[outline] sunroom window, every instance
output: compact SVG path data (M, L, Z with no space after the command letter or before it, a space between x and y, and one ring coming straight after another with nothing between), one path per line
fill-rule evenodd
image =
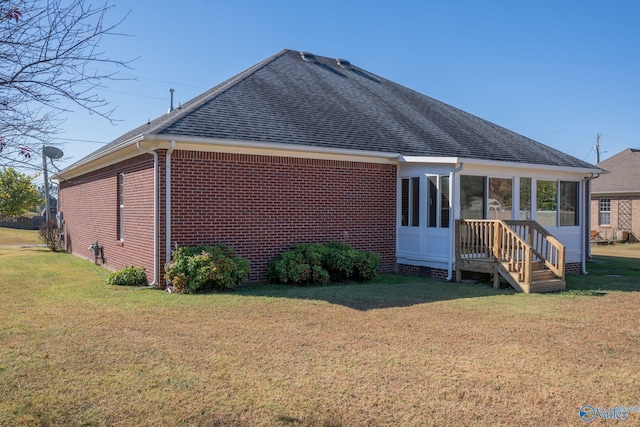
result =
M461 219L484 219L485 206L486 200L486 177L478 176L462 175L460 178L460 183L461 187L460 192L461 214Z
M419 227L420 207L420 177L412 177L410 178L403 178L401 181L401 191L402 195L401 204L401 225L406 226Z
M487 206L487 218L489 219L512 220L512 201L513 203L512 179L504 178L489 178L489 196Z
M578 199L578 182L560 181L560 226L575 226L579 224L578 217L579 208Z
M536 218L537 222L544 226L550 227L563 226L575 226L579 224L579 206L578 201L579 183L571 181L553 181L539 180L536 187L537 193L537 209Z
M548 227L557 227L557 181L538 180L536 186L536 203L536 221L543 226Z

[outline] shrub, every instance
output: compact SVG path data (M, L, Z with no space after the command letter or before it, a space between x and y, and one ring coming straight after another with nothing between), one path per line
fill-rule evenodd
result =
M289 283L299 285L321 284L330 282L330 276L328 271L323 267L327 249L322 244L298 244L292 246L290 250L281 254L273 260L268 267L268 274L271 281L282 283Z
M42 241L46 244L48 248L55 252L59 251L61 248L61 242L59 236L59 231L57 221L51 220L42 224L39 229L39 236Z
M334 241L327 244L327 252L325 260L325 264L331 276L331 281L345 281L354 278L355 273L354 268L355 263L360 251L355 250L348 245L337 241Z
M123 269L113 273L108 276L107 280L107 284L111 285L128 286L143 286L147 285L147 281L144 269L139 267L129 266Z
M380 255L374 252L366 251L359 251L354 263L355 279L361 281L371 281L376 277L379 264L381 259Z
M248 276L250 272L250 265L248 261L234 254L233 249L223 245L215 246L181 247L173 251L173 259L166 267L165 277L170 283L171 290L180 293L195 293L214 290L223 291L236 289Z
M374 279L380 260L380 256L373 252L355 250L345 243L334 241L325 245L319 244L303 244L293 245L291 249L281 254L271 261L268 268L268 274L271 281L279 283L301 285L312 285L351 280L362 281L368 281Z

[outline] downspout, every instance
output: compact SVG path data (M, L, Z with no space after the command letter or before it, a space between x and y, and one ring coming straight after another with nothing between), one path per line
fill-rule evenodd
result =
M171 251L172 247L171 232L171 155L175 148L175 140L170 141L170 147L166 153L165 170L165 194L166 198L165 209L165 236L166 240L165 245L165 265L171 261Z
M448 273L446 281L451 281L453 278L453 259L455 256L455 222L453 204L454 204L455 188L455 174L461 171L464 167L464 163L461 163L460 166L455 169L449 173L449 202L451 211L449 217L450 243L449 252L448 269Z
M582 214L581 223L586 228L586 219L588 218L590 224L591 214L591 197L587 201L586 194L586 184L590 181L599 177L600 174L591 173L591 177L586 177L583 182L583 187L582 191L583 205L587 208L581 210ZM581 234L581 243L583 250L587 245L587 251L582 250L583 254L581 258L581 266L583 275L587 275L589 274L586 268L586 262L587 258L591 259L591 244L586 245L586 229L583 229L583 232Z
M136 143L138 149L141 151L152 155L154 159L154 177L153 181L154 195L154 213L153 217L154 227L154 266L153 282L148 286L153 287L158 285L158 260L159 250L158 227L158 154L154 151L145 148L141 146L140 141Z

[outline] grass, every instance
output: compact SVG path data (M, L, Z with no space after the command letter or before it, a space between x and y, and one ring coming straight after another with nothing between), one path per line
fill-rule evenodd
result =
M0 245L8 245L6 244L21 245L40 244L44 243L39 239L39 230L23 230L1 227L0 228Z
M566 292L529 296L480 284L450 284L433 280L387 276L375 283L307 288L272 286L248 286L235 293L200 295L174 295L152 290L111 287L104 283L108 272L82 259L41 248L0 248L0 314L0 425L176 425L245 426L476 425L579 425L578 408L587 404L599 407L640 406L639 350L640 342L640 280L637 273L640 245L618 252L615 248L595 248L589 276L571 276ZM640 414L631 413L628 422L640 423Z

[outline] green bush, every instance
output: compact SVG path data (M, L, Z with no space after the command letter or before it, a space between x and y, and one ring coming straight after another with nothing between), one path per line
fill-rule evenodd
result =
M343 281L355 279L354 274L355 274L354 267L360 252L341 242L334 241L327 244L327 251L325 259L325 265L330 274L332 281Z
M166 267L165 277L170 283L171 290L178 293L195 293L215 290L224 291L236 289L248 276L250 272L250 265L248 261L235 255L233 249L223 245L215 246L181 247L173 251L173 259Z
M297 285L304 285L329 283L330 279L329 273L324 267L324 260L326 257L327 250L325 246L320 244L298 244L292 246L290 250L283 253L270 262L268 269L268 274L272 282L289 283Z
M108 276L107 280L107 284L111 285L128 286L143 286L147 284L147 281L144 269L139 267L129 266L123 269L113 273Z
M354 269L356 280L363 281L371 281L376 277L379 264L381 259L380 255L374 252L364 251L359 251L354 263Z
M269 278L272 282L299 285L315 285L352 280L357 281L369 281L375 278L380 259L379 255L373 252L355 250L345 243L334 241L325 245L319 244L302 244L294 245L287 251L281 254L271 261L268 268Z

